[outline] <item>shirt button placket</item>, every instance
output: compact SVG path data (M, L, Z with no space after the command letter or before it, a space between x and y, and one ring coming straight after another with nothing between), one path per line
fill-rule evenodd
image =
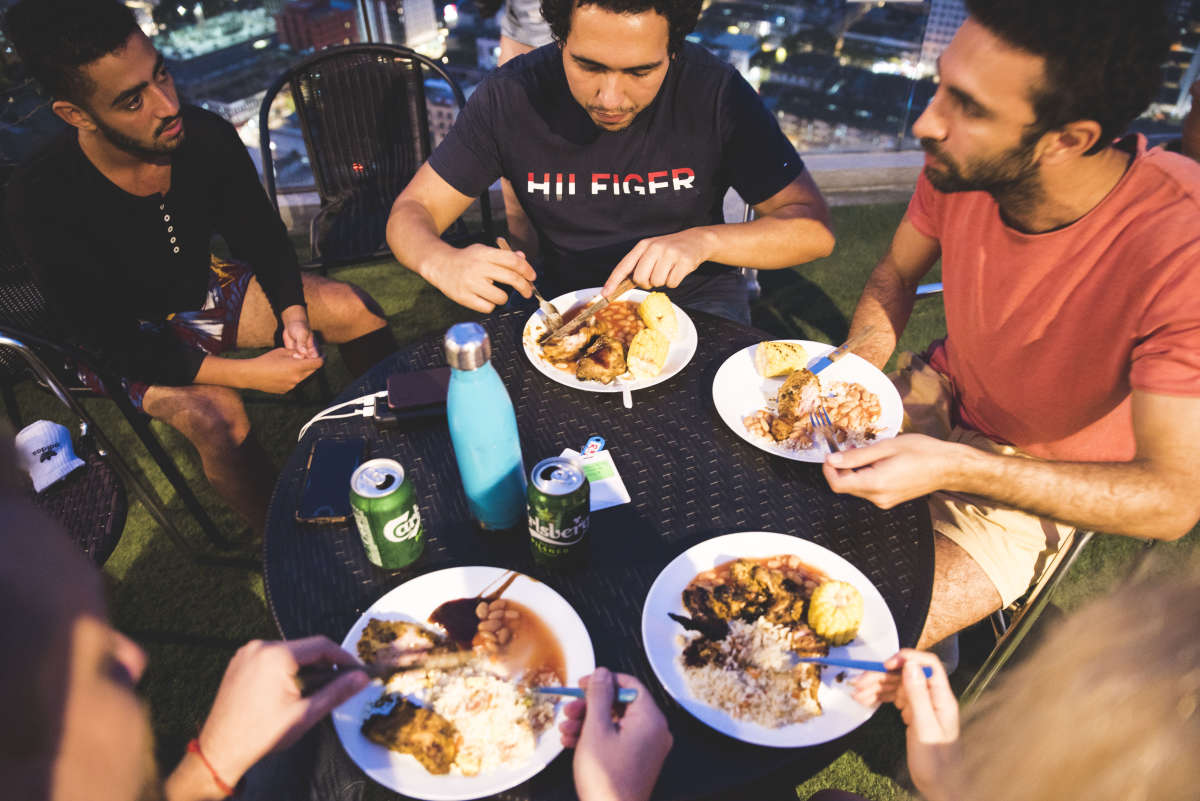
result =
M173 235L174 231L174 227L171 223L171 215L165 211L165 202L159 205L159 211L164 212L163 216L163 220L167 225L166 230L169 235L169 243L173 246L172 251L175 255L180 253L180 248L177 244L177 237Z

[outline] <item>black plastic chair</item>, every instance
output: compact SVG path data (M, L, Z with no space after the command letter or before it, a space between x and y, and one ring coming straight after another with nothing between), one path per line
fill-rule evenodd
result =
M278 209L275 165L271 153L269 114L272 102L285 84L290 85L322 207L310 226L310 239L314 261L324 271L331 267L358 262L388 254L385 238L386 223L394 200L433 151L423 81L433 75L448 83L460 110L466 103L460 87L437 62L405 47L383 44L360 44L325 49L292 67L267 90L259 110L260 144L268 194ZM495 236L488 189L479 196L483 227L482 241L492 242ZM459 222L449 236L464 239L465 226Z
M212 555L200 552L179 531L144 474L131 467L76 396L89 394L87 390L70 386L66 376L78 352L0 323L0 377L6 384L29 377L64 404L79 421L81 447L78 452L88 465L65 478L61 487L54 485L33 501L61 522L80 547L101 565L118 543L128 509L124 489L128 485L177 547L198 563L257 569L258 562L244 557ZM217 528L147 424L124 395L117 393L113 397L208 539L216 546L225 549L234 545ZM8 409L10 418L19 426L20 413L15 404ZM64 365L60 370L53 369L38 354L45 354L51 363Z
M134 489L154 518L181 548L198 560L213 563L241 563L246 560L203 556L182 537L143 474L129 468L92 417L77 399L95 395L79 382L75 373L77 364L87 365L109 387L120 387L119 379L108 374L79 349L65 342L26 261L9 235L5 222L0 219L0 383L9 416L17 428L21 427L21 413L12 387L27 378L59 399L83 424L85 432L95 439L99 451L109 457L122 480ZM149 426L149 418L135 409L124 392L113 392L110 397L118 407L209 541L215 546L225 549L238 545L221 532L197 498L173 460Z
M125 484L106 452L97 444L87 424L81 421L74 451L85 464L39 493L29 486L27 494L32 503L57 521L81 550L100 566L104 565L118 543L124 528L128 509L128 501ZM8 346L13 340L0 336L0 346Z

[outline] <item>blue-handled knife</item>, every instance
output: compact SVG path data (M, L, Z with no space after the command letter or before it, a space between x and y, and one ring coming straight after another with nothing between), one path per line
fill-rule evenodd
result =
M835 667L840 667L877 672L891 672L885 666L883 662L840 658L816 657L797 657L798 662L808 662ZM932 678L933 674L932 668L924 665L923 672L926 678Z
M867 325L841 345L815 361L808 369L815 375L831 365L859 344L866 340L873 332L873 326Z
M534 692L540 694L567 696L581 699L586 698L586 691L580 688L556 687L542 686L534 688ZM614 699L616 703L632 703L637 697L638 693L636 689L632 688L618 688L617 692Z

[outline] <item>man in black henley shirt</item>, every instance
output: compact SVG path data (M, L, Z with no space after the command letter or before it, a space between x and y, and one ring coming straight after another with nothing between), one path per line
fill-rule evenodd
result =
M257 528L262 526L276 471L254 437L237 388L286 393L323 364L313 329L328 341L341 344L348 369L357 374L395 349L383 312L364 292L346 284L300 273L286 230L258 182L256 170L231 125L215 115L180 103L164 63L127 8L114 0L23 0L8 11L4 26L30 74L53 96L52 110L71 127L15 173L6 191L6 223L34 267L36 278L69 339L88 352L100 371L120 378L121 387L101 386L96 374L82 368L81 378L107 393L125 391L137 408L181 431L198 449L206 476L227 502ZM233 348L273 346L257 358L233 359L220 355ZM236 261L216 259L209 248L214 234L222 237Z

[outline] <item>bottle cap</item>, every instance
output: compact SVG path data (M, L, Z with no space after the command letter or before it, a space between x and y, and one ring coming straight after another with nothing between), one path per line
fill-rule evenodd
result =
M479 323L457 323L449 329L444 338L444 349L447 362L452 368L460 370L474 370L480 368L491 359L490 337Z

